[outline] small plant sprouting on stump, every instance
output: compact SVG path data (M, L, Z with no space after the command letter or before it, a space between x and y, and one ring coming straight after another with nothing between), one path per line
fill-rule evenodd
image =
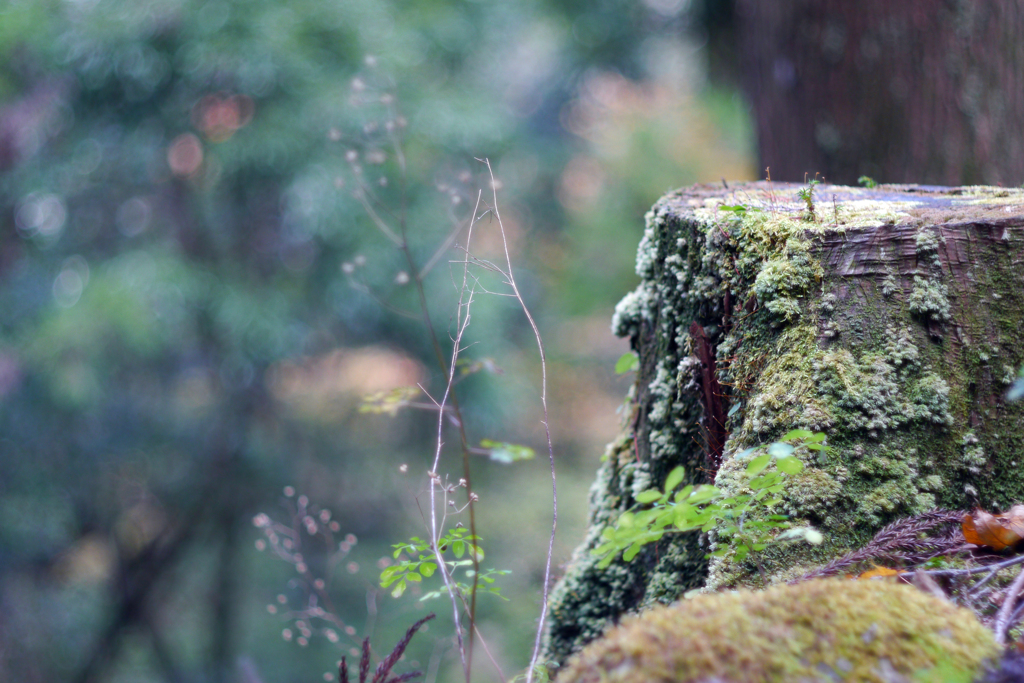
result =
M747 484L752 493L728 497L718 488L709 484L689 485L676 492L684 477L683 467L677 467L669 473L663 488L646 490L635 496L637 507L651 505L647 508L622 512L614 527L607 527L602 535L603 542L591 553L603 556L596 566L607 568L620 552L626 562L632 561L645 545L659 541L666 533L683 533L696 530L706 533L713 530L720 541L731 541L708 556L720 556L731 553L737 561L743 561L751 551L758 552L774 541L804 540L815 545L823 541L821 533L810 527L791 528L786 516L772 513L772 508L783 501L778 495L786 486L786 478L803 470L803 461L795 455L798 450L824 452L828 450L825 434L793 429L774 444L749 448L735 457L747 461L746 474L751 477Z

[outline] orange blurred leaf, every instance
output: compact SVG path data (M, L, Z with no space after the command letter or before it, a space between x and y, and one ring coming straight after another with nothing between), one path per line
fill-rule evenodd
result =
M905 573L905 570L901 570L887 567L877 566L872 569L859 574L856 578L859 580L870 579L882 577L893 577Z
M975 512L964 515L962 522L963 534L967 542L1001 551L1016 546L1024 537L1024 505L1014 505L1007 513L993 515L978 508Z

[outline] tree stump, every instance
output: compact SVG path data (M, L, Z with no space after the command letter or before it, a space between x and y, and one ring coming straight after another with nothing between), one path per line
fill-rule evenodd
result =
M622 434L610 445L592 492L589 531L553 595L545 653L556 666L627 613L674 601L688 590L762 585L798 576L863 545L886 523L938 507L1003 509L1024 499L1024 402L1008 403L1004 397L1024 358L1024 190L989 187L952 188L906 185L867 188L758 182L727 187L700 185L665 195L649 213L636 264L642 283L618 305L612 325L617 334L629 337L640 361ZM660 486L674 467L685 466L687 484L714 483L726 492L742 491L746 464L736 456L749 447L770 443L794 428L826 433L831 451L804 456L804 470L787 480L779 508L796 524L814 525L825 536L822 545L774 544L738 563L725 557L708 561L709 541L698 532L671 536L647 546L629 563L620 557L602 570L591 551L641 491Z

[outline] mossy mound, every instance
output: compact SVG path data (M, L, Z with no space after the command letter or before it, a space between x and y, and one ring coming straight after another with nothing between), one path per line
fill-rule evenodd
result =
M740 592L703 595L627 619L574 657L558 678L558 683L641 683L718 681L732 683L816 682L969 681L983 671L983 663L996 657L999 650L990 631L978 622L970 612L908 586L885 581L856 581L832 579L771 588L762 592Z

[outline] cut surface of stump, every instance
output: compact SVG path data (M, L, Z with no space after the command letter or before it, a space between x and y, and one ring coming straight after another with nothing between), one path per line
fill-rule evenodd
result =
M694 186L664 196L649 213L636 264L642 283L618 305L612 326L618 335L628 336L640 360L626 425L610 447L592 492L589 531L552 598L546 655L557 665L627 613L675 600L688 590L764 585L796 577L865 544L887 522L935 509L1005 508L1024 499L1024 402L1010 403L1004 398L1024 360L1024 190L986 187L880 186L874 189L760 182L729 186ZM696 533L671 535L644 548L630 563L620 557L603 569L592 551L623 512L636 507L636 494L662 485L671 469L685 467L685 484L713 483L731 496L750 491L745 449L775 441L794 428L827 434L828 452L802 452L803 470L789 478L772 513L787 515L793 526L813 526L825 536L821 545L774 543L738 562L729 545Z

